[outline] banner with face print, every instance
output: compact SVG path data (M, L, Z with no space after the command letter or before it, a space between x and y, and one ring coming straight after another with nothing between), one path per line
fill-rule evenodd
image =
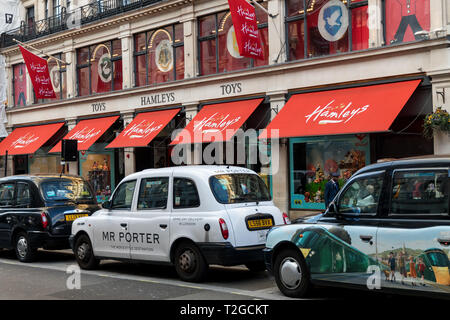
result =
M54 92L49 72L48 65L46 60L37 56L20 46L19 47L23 57L29 74L31 79L35 94L37 99L45 99L56 98L55 92Z

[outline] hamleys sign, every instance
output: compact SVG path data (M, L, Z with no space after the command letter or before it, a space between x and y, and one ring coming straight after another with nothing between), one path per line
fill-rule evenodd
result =
M355 117L365 112L369 109L370 105L365 105L360 107L353 105L353 101L346 104L342 103L335 105L335 100L333 100L324 106L318 106L312 113L305 115L307 124L311 119L311 122L316 122L321 125L331 124L346 123L350 121Z
M198 132L205 134L209 133L222 132L229 128L241 120L241 116L236 116L234 117L229 114L223 114L216 112L210 116L194 122L193 129Z
M142 139L147 137L153 133L153 132L161 130L163 126L163 124L159 123L159 124L154 122L156 121L148 122L147 120L143 120L138 123L134 124L133 124L128 127L123 131L123 135L130 138L131 139Z
M32 133L28 133L23 136L19 137L18 139L11 143L11 147L15 149L25 148L26 147L38 140L41 138Z

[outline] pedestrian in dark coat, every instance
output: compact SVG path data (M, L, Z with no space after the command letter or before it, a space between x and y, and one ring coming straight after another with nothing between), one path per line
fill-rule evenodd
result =
M326 183L325 188L324 195L325 205L327 209L329 205L330 204L337 194L339 190L338 179L339 175L336 173L331 173L329 181Z

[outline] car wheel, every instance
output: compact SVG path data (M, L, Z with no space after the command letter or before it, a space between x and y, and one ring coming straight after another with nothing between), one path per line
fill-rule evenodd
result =
M259 261L257 262L246 263L245 266L252 272L262 272L266 270L265 262Z
M194 244L187 242L183 242L176 248L174 260L175 267L176 271L179 276L183 281L194 282L200 282L204 277L207 271L208 266L202 254L198 248Z
M99 261L94 255L91 242L87 235L81 235L75 240L74 253L77 261L79 265L82 269L90 270L94 269L98 267Z
M30 262L34 261L36 257L37 249L32 247L31 246L28 235L24 232L20 232L15 238L15 252L17 257L19 261L24 262Z
M298 298L306 296L310 287L309 273L307 269L305 261L298 250L290 249L285 249L276 256L274 266L274 274L277 285L281 292L286 296Z

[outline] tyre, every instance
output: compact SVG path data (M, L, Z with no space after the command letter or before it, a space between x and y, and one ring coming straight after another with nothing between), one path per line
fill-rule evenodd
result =
M182 242L176 249L174 258L174 262L176 271L179 276L183 281L194 282L198 282L202 281L207 272L208 266L203 256L198 247L191 243L187 242Z
M254 262L246 263L245 266L252 272L262 272L266 270L266 267L264 262L262 261L257 261L259 262Z
M78 237L75 242L74 251L75 257L79 265L82 269L91 270L96 269L98 266L100 261L94 255L92 245L90 240L88 236L83 234Z
M19 261L24 262L31 262L35 260L36 258L37 248L33 248L30 243L29 238L26 232L21 232L16 235L15 240L15 245L14 247L16 255Z
M285 249L276 256L274 264L274 276L279 289L285 296L297 298L306 297L310 287L309 272L306 266L306 264L299 250L291 249Z

